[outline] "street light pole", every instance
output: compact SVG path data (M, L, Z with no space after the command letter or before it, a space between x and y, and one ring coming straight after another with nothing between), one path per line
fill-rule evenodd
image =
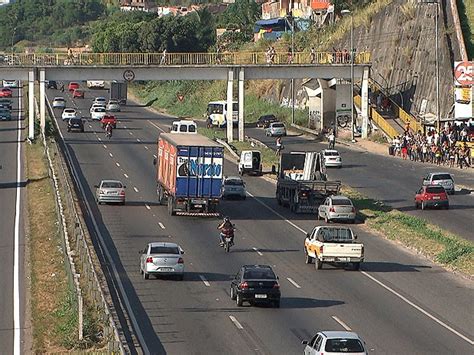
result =
M354 131L354 94L354 57L353 34L353 13L349 10L346 9L341 11L341 14L349 14L351 19L350 42L350 69L351 83L350 96L351 116L351 140L354 144L355 140Z
M437 126L438 134L442 133L441 132L441 128L440 105L440 90L439 85L440 87L439 78L439 46L438 39L439 35L438 31L439 31L438 27L439 7L439 1L435 1L436 8L435 27L435 33L436 41L435 45L436 59L435 63L436 67L436 108L437 122Z
M292 112L291 121L293 125L295 122L295 95L294 84L294 80L292 77L291 82L291 86L292 106ZM292 59L294 62L294 18L291 11L290 13L291 17L291 45Z

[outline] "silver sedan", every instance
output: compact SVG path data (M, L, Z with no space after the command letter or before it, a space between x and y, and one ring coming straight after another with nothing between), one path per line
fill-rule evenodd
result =
M324 219L328 223L335 220L347 220L354 224L356 216L356 210L351 200L347 197L341 195L337 195L326 198L325 202L319 206L318 211L318 219Z
M106 106L106 110L110 112L120 112L121 110L120 103L116 100L109 100Z
M98 204L105 203L116 203L125 204L125 195L126 197L125 190L126 186L120 181L116 180L102 180L99 185L95 185L96 189L96 200Z
M222 199L229 198L233 198L246 199L246 190L244 181L240 177L236 176L231 176L224 179L222 190Z
M143 275L144 279L148 279L151 274L156 276L161 275L171 275L175 276L180 280L184 280L184 261L183 257L184 253L183 249L178 245L174 243L164 242L156 242L147 244L145 248L139 252L140 256L140 273Z

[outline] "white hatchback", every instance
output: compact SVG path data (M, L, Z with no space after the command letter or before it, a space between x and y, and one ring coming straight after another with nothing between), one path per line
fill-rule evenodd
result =
M359 335L353 332L343 331L320 331L309 341L303 339L302 344L305 345L304 352L305 355L339 354L349 353L352 355L364 355L368 354L366 349L365 342L361 339Z
M91 119L100 121L106 114L106 109L103 107L96 107L92 109L91 110Z
M342 159L338 151L333 149L325 149L327 150L323 150L324 162L326 167L334 167L341 168L342 166Z
M71 118L73 118L77 117L77 113L75 109L71 108L65 108L62 113L62 115L61 117L63 121L68 120Z
M66 105L65 99L62 97L55 97L52 102L52 107L55 108L62 108L64 109Z

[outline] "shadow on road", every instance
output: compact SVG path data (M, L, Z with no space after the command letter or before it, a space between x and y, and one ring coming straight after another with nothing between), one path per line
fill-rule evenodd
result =
M362 270L369 272L420 272L419 268L420 269L431 269L431 266L421 265L407 265L398 263L390 262L375 262L365 261L362 265Z

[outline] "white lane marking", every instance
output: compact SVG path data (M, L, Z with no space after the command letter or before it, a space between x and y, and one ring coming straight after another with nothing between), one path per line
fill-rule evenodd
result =
M163 223L160 222L158 223L161 229L165 229L165 225L164 227Z
M153 121L148 120L149 123L162 132L165 133L165 130L164 130L152 122Z
M126 129L128 127L124 125L124 129Z
M104 147L102 148L107 149L107 146L105 145L102 146Z
M147 204L145 204L145 207L149 210L151 210L151 207Z
M143 147L147 150L150 149L146 146Z
M133 186L134 191L138 193L139 192L138 188L134 186L134 188Z
M103 141L102 140L99 136L98 139L99 141ZM96 135L97 135L97 134L96 133Z
M247 191L247 194L253 198L259 203L264 206L271 211L281 218L286 222L304 234L308 233L303 229L298 226L294 223L290 221L282 215L269 206L258 198L254 196L254 195Z
M242 330L244 329L242 325L239 322L234 316L230 315L229 317L230 319L238 329Z
M342 326L346 331L350 331L352 330L349 326L336 316L331 316L334 320Z
M89 126L88 124L89 128L92 128L92 125L89 124Z
M136 138L137 142L141 142L141 141L138 137L137 140Z
M380 281L375 278L364 271L361 271L361 273L392 293L401 299L406 303L410 305L437 323L453 333L470 344L474 346L474 340L471 339L457 331L428 312L419 306L415 304ZM287 219L282 215L257 198L247 191L247 194L252 197L258 202L274 213L296 229L306 235L306 231Z
M263 254L258 250L259 249L255 247L251 248L256 252L257 252L258 255L263 256Z
M20 184L22 163L21 160L21 136L22 128L21 130L22 94L22 90L20 87L19 92L18 106L19 104L18 117L18 122L17 126L18 130L17 135L17 162L16 193L15 210L14 229L15 227L14 236L14 261L13 276L14 280L13 291L14 315L14 355L20 355L21 351L21 329L20 306L20 270L19 266L20 252L19 248L20 246L20 220L21 188Z
M120 167L120 165L117 161L116 163L116 166L119 167Z
M129 134L132 135L133 135L133 132L129 131Z
M431 314L402 295L388 286L384 284L371 275L364 271L361 271L361 273L375 282L405 302L437 323L472 345L474 345L474 340L471 339L457 331Z
M128 179L129 177L126 173L122 174L124 175L124 177Z
M294 286L299 289L302 287L291 278L288 277L287 280Z
M109 156L113 158L113 154L111 153L109 153Z
M202 280L205 285L205 286L210 287L210 284L203 275L199 275L200 279Z
M157 156L155 155L153 155L156 160L157 158Z
M85 199L86 206L90 214L94 229L107 259L111 267L115 279L117 283L117 287L114 287L123 299L128 315L130 316L133 327L137 335L139 343L143 348L144 354L151 354L140 327L141 322L139 323L132 307L124 286L114 261L109 251L106 247L106 244L100 231L96 220L94 216L90 205L87 199ZM82 184L77 177L78 175L76 168L72 164L72 169L73 173L76 177L76 181L79 181L78 185L81 192L82 196L86 196L84 187ZM72 161L70 153L66 145L65 153L68 159ZM53 111L52 115L58 127L58 121ZM64 142L64 137L61 130L59 130L60 137Z

